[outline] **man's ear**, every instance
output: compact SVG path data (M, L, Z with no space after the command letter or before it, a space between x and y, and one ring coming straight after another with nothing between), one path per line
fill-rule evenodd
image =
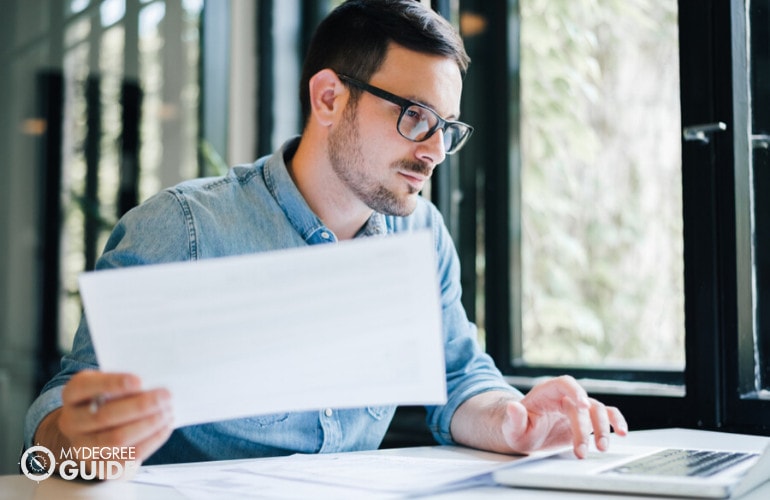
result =
M311 112L311 119L315 119L323 126L328 126L337 120L337 116L341 113L345 106L347 101L347 89L333 70L327 68L320 71L311 77L309 81L309 93Z

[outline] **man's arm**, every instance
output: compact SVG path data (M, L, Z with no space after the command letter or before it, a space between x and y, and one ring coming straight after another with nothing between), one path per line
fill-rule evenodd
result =
M526 453L549 447L572 444L576 456L583 459L587 456L589 439L592 432L598 450L605 451L608 446L608 438L612 427L619 436L627 434L627 425L623 416L617 408L607 407L598 401L589 397L572 377L564 376L539 383L522 399L508 392L492 391L482 393L470 398L459 406L452 419L451 426L452 437L457 443L476 448L503 453Z
M53 411L42 420L34 436L35 443L45 446L59 456L60 450L75 447L133 447L135 460L141 461L147 458L167 440L173 429L173 420L169 393L164 389L142 391L139 379L133 375L104 373L96 371L82 371L72 377L62 392L62 407Z

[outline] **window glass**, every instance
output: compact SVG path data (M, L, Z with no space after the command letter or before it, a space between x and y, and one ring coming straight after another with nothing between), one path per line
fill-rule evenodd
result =
M139 11L139 78L142 105L140 133L140 148L139 201L144 200L158 191L183 179L195 177L198 173L197 163L199 122L198 118L200 93L199 78L199 21L202 4L190 1L181 2L158 2L150 3Z
M100 8L101 26L107 27L121 20L125 14L126 9L125 0L103 0Z
M574 366L583 368L680 369L684 367L684 321L681 150L677 8L676 0L619 2L521 0L520 4L521 26L521 214L522 296L521 342L514 342L515 355L527 365Z
M127 13L125 0L106 0L102 2L70 2L71 11L85 11L65 25L63 58L64 98L62 152L62 220L58 342L61 351L69 351L81 312L77 281L78 274L92 268L118 218L126 210L164 187L197 175L199 84L199 27L202 2L191 0L148 1Z
M88 76L88 63L92 45L86 41L66 50L63 62L64 84L64 103L62 137L62 195L63 213L61 247L61 283L60 296L59 348L66 352L70 349L80 315L80 303L77 294L77 275L85 269L85 231L84 204L80 201L85 199L86 151L85 143L87 134L86 111L86 84ZM70 29L79 29L75 24Z

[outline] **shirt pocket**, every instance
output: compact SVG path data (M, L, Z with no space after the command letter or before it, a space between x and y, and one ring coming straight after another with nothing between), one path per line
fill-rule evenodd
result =
M256 417L249 417L245 419L250 424L255 426L258 428L264 428L286 421L290 415L287 413L278 413L274 414L260 416Z
M395 410L396 406L371 406L367 407L368 413L376 420L381 420L386 417L390 416Z

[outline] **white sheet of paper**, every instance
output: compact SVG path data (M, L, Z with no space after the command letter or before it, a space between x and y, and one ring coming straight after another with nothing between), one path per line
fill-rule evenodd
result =
M176 426L264 414L325 408L343 408L398 404L443 404L446 400L445 364L434 245L430 232L416 232L242 256L91 272L80 275L80 290L97 358L102 371L134 373L142 378L144 388L167 387L172 395Z
M218 493L225 497L246 497L256 492L270 498L399 498L427 495L461 489L474 485L494 485L490 473L497 470L540 459L555 452L540 452L525 456L510 456L453 447L416 447L418 448L307 455L298 454L282 457L142 467L133 481L175 487L191 498L201 498Z

